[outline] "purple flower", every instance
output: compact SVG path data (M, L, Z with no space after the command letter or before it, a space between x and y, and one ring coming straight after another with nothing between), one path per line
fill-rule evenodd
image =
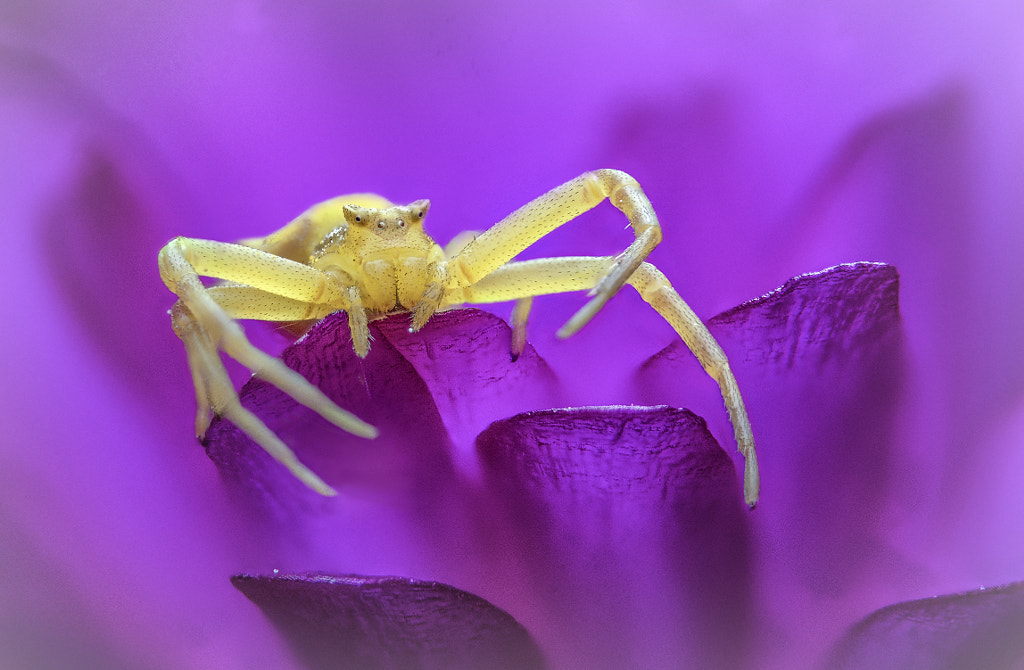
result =
M377 589L378 603L462 603L423 624L536 649L556 668L580 662L677 666L721 661L753 667L872 666L879 647L942 667L976 659L1012 665L1020 588L1024 555L1020 532L1024 367L1018 348L1022 201L1020 195L1024 69L1019 42L1024 16L1015 3L865 3L820 11L800 5L560 4L314 3L238 2L186 7L150 3L13 5L0 23L0 200L6 218L0 262L6 319L0 472L0 663L17 667L286 667L301 663L271 605L230 584L267 583L264 594L320 584L343 611L347 588ZM558 342L553 333L583 300L574 294L537 300L531 325L532 353L513 364L490 351L504 348L501 322L476 312L441 314L418 339L385 320L361 376L322 374L341 393L361 379L393 394L386 407L362 400L361 416L384 424L381 440L361 443L313 423L289 436L342 495L323 502L247 452L226 423L212 428L206 455L191 437L192 396L182 350L164 314L173 301L156 276L156 251L174 235L230 240L267 233L316 201L344 192L375 191L399 201L432 198L429 230L443 243L460 230L484 228L543 191L595 166L624 169L640 180L660 215L666 239L651 257L723 343L744 394L759 447L764 492L756 512L743 511L730 433L717 391L660 318L627 289L573 339ZM616 253L630 240L620 213L605 205L535 246L527 256ZM850 266L750 306L746 301L807 273L855 261L884 261L825 289ZM247 394L283 432L305 420L267 389L251 382ZM286 354L297 365L350 365L318 355L338 316ZM287 342L270 328L247 327L256 345L279 354ZM482 355L438 350L476 335ZM557 407L669 406L565 413ZM892 309L895 285L878 267L899 269L898 313ZM275 602L308 614L295 594ZM594 450L564 451L583 434ZM332 439L314 450L302 437ZM239 388L249 375L232 367Z

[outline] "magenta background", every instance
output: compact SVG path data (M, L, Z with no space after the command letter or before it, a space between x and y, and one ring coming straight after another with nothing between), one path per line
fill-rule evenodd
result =
M780 284L790 276L847 261L880 260L900 268L909 368L892 489L883 505L891 534L877 539L902 559L898 577L881 565L871 579L829 575L834 587L821 592L785 570L787 520L772 515L771 481L753 523L769 559L761 587L772 603L784 654L813 659L856 618L890 602L1022 579L1024 359L1020 354L1024 189L1024 9L1016 2L856 2L817 7L802 2L478 3L344 3L222 2L169 6L156 2L5 2L0 15L0 300L5 320L0 417L0 634L95 648L95 655L153 667L273 667L289 658L269 626L226 580L247 559L212 466L190 437L193 402L181 348L165 321L171 299L156 276L156 250L175 234L230 240L269 231L317 200L344 192L373 190L396 200L432 199L429 227L443 243L459 230L485 227L530 198L589 168L615 166L634 174L662 216L666 240L651 258L705 318ZM575 381L582 402L629 402L628 376L674 336L635 296L623 295L572 342L558 343L552 333L582 301L578 295L539 300L530 340L561 377ZM629 241L620 216L606 207L552 237L536 254L613 253Z

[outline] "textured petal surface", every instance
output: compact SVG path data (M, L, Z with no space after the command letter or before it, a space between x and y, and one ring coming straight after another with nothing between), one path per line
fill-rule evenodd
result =
M418 333L408 333L407 317L390 318L375 323L382 337L400 352L426 384L451 438L465 461L472 458L472 447L477 434L494 421L519 412L556 406L558 399L558 385L553 373L529 343L515 362L510 357L511 338L508 323L490 313L471 308L451 310L437 314Z
M489 501L477 487L477 466L471 443L453 441L507 413L549 405L557 390L552 373L529 345L514 364L509 355L510 327L494 315L471 309L438 313L419 334L408 334L408 315L398 315L371 323L372 347L366 360L355 356L345 313L327 317L281 355L284 361L312 381L339 405L381 429L380 437L369 441L343 432L267 383L253 378L239 393L244 405L255 411L298 454L299 458L342 494L328 500L308 490L228 421L214 420L205 442L208 452L234 490L241 516L250 520L275 547L255 567L279 567L267 558L287 560L298 569L315 558L322 569L351 569L350 559L367 571L409 570L431 557L444 556L446 542L471 542L478 526L488 526ZM396 532L386 533L384 519L395 524ZM427 551L415 546L413 538L427 545Z
M491 421L514 412L552 405L556 388L552 374L530 345L515 363L509 358L509 326L492 314L470 309L438 313L420 333L408 333L408 315L398 315L370 323L372 342L369 357L360 360L353 351L346 314L336 313L317 324L301 339L282 353L283 360L323 390L335 403L382 429L381 438L372 441L353 437L329 425L267 383L253 378L239 393L245 405L265 417L269 426L298 451L300 457L331 483L373 478L374 472L350 472L361 467L376 472L378 479L432 478L437 467L450 468L455 444L463 446ZM215 419L205 443L212 458L227 471L259 472L260 490L280 486L294 490L287 482L291 478L254 447L241 445L250 441L228 422ZM407 449L401 445L417 445L415 455L391 452ZM235 476L240 486L253 478L247 474Z
M829 364L845 364L850 358L871 357L900 337L901 325L899 310L899 276L896 268L886 264L862 262L842 265L795 277L776 290L717 315L709 321L709 327L742 356L732 361L739 366L770 366L777 369L798 366L804 371L819 370ZM671 348L678 353L680 343L675 343Z
M759 575L776 586L761 603L769 613L761 622L787 617L792 635L814 640L836 634L834 621L817 614L822 598L843 598L843 606L856 612L857 600L850 595L864 584L892 575L879 573L879 565L894 565L893 549L875 539L886 534L885 496L893 476L897 410L904 376L901 321L898 304L899 279L895 269L883 264L856 263L796 277L778 289L710 319L709 328L725 349L744 396L757 443L762 481L761 504L751 520L765 541L758 544ZM702 413L724 444L734 444L722 401L682 342L672 344L649 360L637 375L638 397L676 403ZM767 645L778 644L783 638L769 634ZM786 644L775 653L784 655L796 648ZM807 663L806 657L791 662Z
M735 664L747 652L742 632L749 612L749 552L746 519L731 462L708 432L703 420L688 412L666 407L605 407L532 412L492 424L477 440L489 484L505 505L517 555L531 581L539 585L560 624L558 638L548 643L561 665L601 668Z
M1005 586L893 604L874 612L852 627L838 645L827 664L828 668L861 669L886 667L928 670L971 668L985 668L989 670L1010 670L1022 667L1024 661L1024 584L1016 583Z
M542 657L530 634L507 613L476 596L444 584L393 577L307 575L233 576L232 583L262 610L288 640L297 656L311 669L348 668L363 670L432 670L489 668L515 670L532 670L544 667Z
M300 459L335 487L368 481L403 489L414 487L417 476L428 476L451 469L450 444L437 409L423 380L397 350L381 339L375 325L370 332L376 337L370 355L364 360L355 355L345 313L329 316L281 354L283 361L322 389L336 404L382 429L381 437L370 441L339 430L265 381L253 378L239 391L243 404L260 416L296 452ZM276 492L278 500L317 498L316 494L302 494L304 487L229 422L215 418L205 441L208 453L230 476L235 485L248 489L247 495L259 496L261 491ZM417 444L415 452L404 445Z

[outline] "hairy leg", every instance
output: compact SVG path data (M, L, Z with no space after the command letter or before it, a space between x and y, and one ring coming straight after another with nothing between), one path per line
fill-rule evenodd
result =
M661 240L661 228L654 210L639 184L628 174L615 170L596 170L577 177L526 204L471 241L451 259L451 290L472 286L503 266L523 250L545 235L607 199L625 214L635 234L635 239L605 270L602 276L592 286L592 299L567 323L568 332L574 332L583 326L624 284Z
M209 425L211 412L222 416L232 422L312 489L326 495L333 495L334 490L299 462L294 453L256 417L242 407L219 356L222 351L342 429L363 437L376 437L377 430L336 405L315 386L280 360L261 351L252 345L235 319L252 317L281 321L317 318L346 305L326 275L312 268L247 247L179 238L164 247L159 258L162 279L181 298L171 311L173 328L184 342L197 395L196 434L201 437ZM235 281L255 280L262 286L222 285L208 288L199 280L198 271L208 275ZM336 304L309 301L308 297L332 296Z

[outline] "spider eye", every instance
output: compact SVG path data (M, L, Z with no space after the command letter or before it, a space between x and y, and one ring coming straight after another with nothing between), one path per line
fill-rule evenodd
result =
M405 228L406 226L406 224L404 220L400 220L399 219L398 224L400 228Z
M357 216L353 219L357 222L361 222L362 221L361 217Z
M385 223L382 221L378 221L377 226L378 229L384 229L385 227Z
M422 210L421 210L417 212L417 217L421 219L423 218L424 214Z

